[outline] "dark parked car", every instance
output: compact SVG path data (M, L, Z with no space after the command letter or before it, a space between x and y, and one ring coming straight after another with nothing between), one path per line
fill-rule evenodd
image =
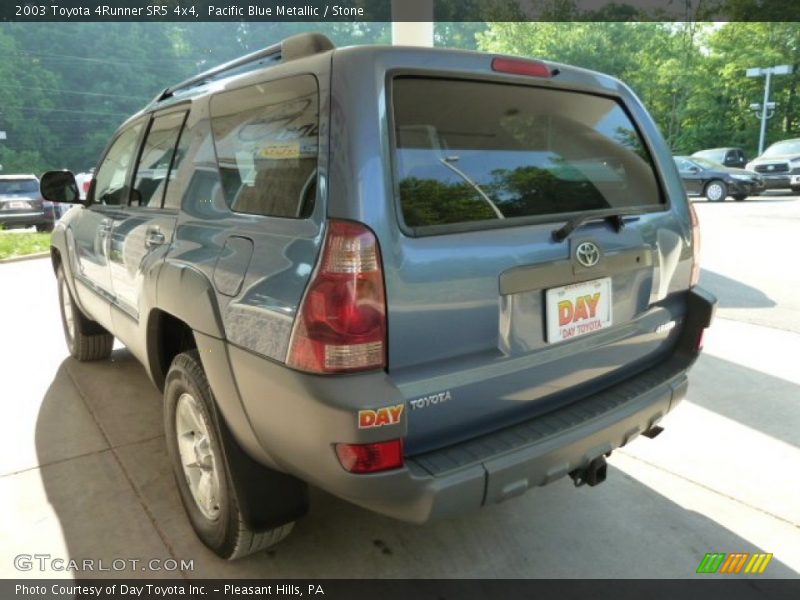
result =
M337 48L323 35L294 37L171 87L121 126L102 157L85 201L71 172L49 172L41 179L46 198L80 204L58 221L51 245L65 336L71 355L79 360L108 359L116 336L137 357L163 394L165 440L180 496L197 535L221 557L237 558L280 541L308 508L308 484L385 515L419 524L501 502L567 475L579 485L603 482L607 455L640 434L655 436L657 422L686 396L688 370L700 353L716 300L698 284L698 224L666 144L642 103L617 79L567 65L475 52L381 46Z
M749 162L746 168L760 174L763 178L767 189L790 189L795 192L800 192L800 139L787 139L770 145L763 154Z
M729 167L744 168L746 164L746 157L744 151L740 148L714 148L699 151L692 154L692 158L703 158L723 165Z
M43 200L40 194L39 181L35 175L0 175L0 228L10 229L35 226L38 231L51 231L57 218L53 203Z
M688 196L704 196L711 202L724 201L729 195L739 202L749 196L757 195L764 191L764 183L762 179L757 173L741 169L726 167L718 163L698 157L676 156L674 159L687 192Z

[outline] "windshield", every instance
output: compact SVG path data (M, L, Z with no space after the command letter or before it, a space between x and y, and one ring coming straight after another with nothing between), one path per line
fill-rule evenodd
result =
M649 154L626 112L615 100L588 94L514 85L409 77L398 77L393 84L396 161L401 208L406 225L414 227L506 219L583 211L658 206L662 201Z
M725 167L719 163L708 159L696 156L692 156L691 160L698 165L706 169L710 169L714 170L721 169L725 169Z
M789 141L779 142L772 145L764 152L763 157L771 157L795 154L800 154L800 140Z
M692 155L693 159L699 158L703 158L711 160L717 162L721 162L724 160L725 150L707 150L698 152Z
M30 194L38 195L39 191L39 182L35 179L16 179L12 180L8 179L4 180L0 179L0 194L7 195L21 194L32 195Z

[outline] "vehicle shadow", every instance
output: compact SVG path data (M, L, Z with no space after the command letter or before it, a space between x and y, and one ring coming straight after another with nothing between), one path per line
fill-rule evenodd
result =
M701 268L700 279L700 285L717 296L719 308L771 308L777 306L776 302L760 290L736 280L706 269Z
M746 426L757 430L771 437L800 448L800 412L797 407L800 396L800 386L793 382L704 353L697 362L690 373L690 396L693 403Z
M161 421L160 396L134 358L126 350L116 350L109 361L83 364L68 358L60 366L42 402L36 426L36 448L41 464L39 471L49 505L56 514L70 558L121 559L194 561L181 572L127 570L119 572L83 573L82 577L124 575L138 577L163 576L247 578L523 578L692 577L705 552L772 551L755 545L705 515L684 508L612 466L608 482L596 488L574 488L568 479L533 491L518 499L459 518L420 526L408 525L364 510L314 489L310 514L297 523L293 534L274 549L231 563L218 559L197 540L184 514L166 454ZM62 453L63 438L50 435L53 430L69 428L69 439L102 439L105 443L91 451ZM798 575L775 556L765 576L786 578ZM63 419L69 403L83 406L85 417Z

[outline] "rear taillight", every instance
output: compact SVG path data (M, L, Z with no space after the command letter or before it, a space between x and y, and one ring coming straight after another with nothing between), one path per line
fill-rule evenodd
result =
M694 206L690 201L689 206L691 225L692 249L692 260L693 260L690 278L690 286L698 285L700 274L700 262L699 264L700 246L701 241L700 238L699 221Z
M403 467L403 446L402 439L381 442L364 444L347 444L341 443L335 445L336 454L343 468L349 472L356 473L371 473Z
M493 71L504 73L528 76L549 78L552 74L547 65L538 61L523 59L501 57L497 57L492 60L491 67Z
M89 180L84 181L82 185L82 190L84 194L88 192L91 183L91 179L87 179Z
M347 221L330 220L328 225L320 262L310 281L296 318L287 359L287 366L314 373L337 373L382 368L386 367L386 309L381 257L377 241L373 233L364 225Z

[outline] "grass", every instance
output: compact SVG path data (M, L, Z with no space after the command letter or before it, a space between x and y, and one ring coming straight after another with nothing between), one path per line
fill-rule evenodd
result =
M8 232L4 231L0 231L0 260L32 254L49 250L50 246L50 233Z

